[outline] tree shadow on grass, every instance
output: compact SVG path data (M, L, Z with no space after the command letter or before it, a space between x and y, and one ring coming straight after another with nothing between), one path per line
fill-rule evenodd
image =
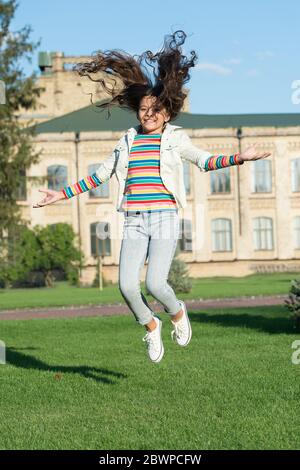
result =
M22 350L33 350L38 348L20 348L8 347L6 350L6 363L22 369L33 369L43 371L52 372L55 374L54 378L59 381L62 374L69 373L78 374L86 378L90 378L98 382L112 385L116 384L116 380L127 378L125 374L102 368L91 367L86 365L76 366L70 366L50 365L31 355L20 352Z
M194 312L189 315L191 322L197 322L205 324L213 324L224 327L235 327L240 328L240 327L252 329L262 332L265 332L271 334L279 334L283 333L288 334L297 334L292 321L288 316L286 317L282 315L274 316L263 315L244 313L225 313L223 314L207 313L200 311L198 313Z

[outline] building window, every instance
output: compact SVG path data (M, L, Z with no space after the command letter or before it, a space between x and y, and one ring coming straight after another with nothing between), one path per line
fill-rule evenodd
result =
M187 196L188 195L190 195L191 191L190 172L190 165L188 161L183 161L183 168L184 180L184 184Z
M294 245L295 249L300 249L300 216L298 216L293 219L294 231Z
M216 252L223 251L232 251L232 225L230 219L223 218L220 218L212 220L212 250Z
M59 191L68 185L67 176L67 167L62 165L52 165L47 168L48 188L54 190Z
M90 190L89 193L89 197L92 198L108 198L109 196L109 181L103 183L96 188ZM90 164L88 167L88 175L91 176L99 168L99 164Z
M190 220L185 219L181 219L180 221L179 240L179 249L182 251L192 251L192 224Z
M254 219L254 244L255 250L272 250L274 246L273 239L273 222L271 218L267 217L258 217Z
M299 192L300 190L300 158L299 158L291 161L291 165L292 181L292 191L295 192Z
M91 248L91 252L92 256L103 255L110 256L111 254L110 226L110 224L106 222L97 222L90 224L90 232Z
M230 193L230 169L231 168L227 167L225 168L221 168L216 171L212 171L210 174L211 193Z
M27 198L26 179L26 171L24 168L19 170L20 177L18 186L16 189L16 200L19 201L25 201Z
M272 192L272 179L271 160L258 160L252 162L252 192L256 193L263 192Z

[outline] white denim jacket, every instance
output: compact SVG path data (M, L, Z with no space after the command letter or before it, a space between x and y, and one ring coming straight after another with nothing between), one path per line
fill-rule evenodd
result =
M213 155L209 152L194 146L189 136L181 127L167 123L161 137L160 156L160 175L164 185L174 196L179 208L186 208L186 193L183 174L183 164L182 160L187 160L194 164L202 171L207 171L204 166L207 159ZM121 138L108 158L102 162L96 171L97 176L101 182L106 182L114 173L119 184L118 193L117 211L124 212L122 206L124 194L125 184L127 177L129 156L134 137L137 134L139 126L136 126L129 129Z

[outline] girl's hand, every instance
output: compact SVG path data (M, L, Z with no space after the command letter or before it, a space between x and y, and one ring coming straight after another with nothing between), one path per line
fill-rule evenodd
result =
M258 144L256 142L251 146L249 147L240 154L239 159L241 162L244 161L249 161L256 160L260 159L265 158L271 155L271 153L269 152L258 152L256 148L254 147Z
M56 202L60 200L65 199L65 197L62 191L57 191L49 189L39 189L39 191L44 193L46 194L45 196L40 202L33 204L32 208L37 208L45 206Z

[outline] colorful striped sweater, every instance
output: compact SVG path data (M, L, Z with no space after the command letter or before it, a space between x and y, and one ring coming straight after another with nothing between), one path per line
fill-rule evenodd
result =
M132 144L129 158L127 179L125 184L124 197L122 208L125 211L133 211L137 210L141 211L148 210L154 211L163 210L175 210L177 205L175 198L173 195L164 185L160 175L160 152L161 134L153 134L149 135L141 134L137 134Z
M122 206L123 210L129 211L138 210L149 210L153 211L162 210L175 210L177 206L176 201L173 195L164 185L160 175L160 148L161 134L137 134L132 144L129 157L128 172L124 192L124 197ZM62 189L62 191L66 199L85 192L98 186L102 183L95 173L90 176L87 176L79 181ZM241 164L238 159L239 153L228 156L222 155L214 155L208 158L205 164L205 169L209 171L234 165Z

